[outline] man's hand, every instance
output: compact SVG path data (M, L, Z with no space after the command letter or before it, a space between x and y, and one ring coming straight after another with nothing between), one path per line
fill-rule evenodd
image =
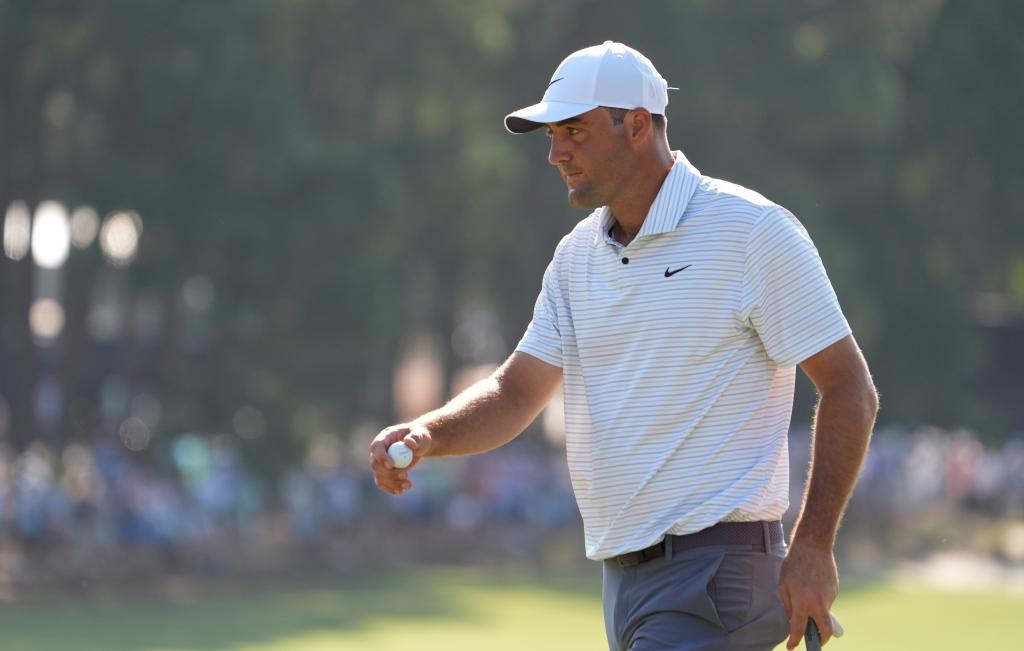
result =
M407 423L386 428L377 435L370 446L370 461L376 485L384 492L393 495L400 495L411 488L412 484L408 478L408 470L415 466L429 450L432 442L430 434L424 426L413 423ZM386 450L397 441L402 441L414 452L413 461L404 469L396 469Z
M425 456L444 456L477 454L494 449L511 441L537 416L561 384L562 370L525 353L513 352L503 365L488 377L466 389L440 408L423 415L413 421L383 429L370 445L370 461L376 484L382 491L392 495L399 495L412 488L407 472ZM415 454L409 467L397 470L387 453L388 446L402 440Z
M785 647L791 651L800 643L807 625L808 616L813 618L818 626L822 645L826 644L835 633L830 612L831 606L838 594L838 571L831 548L819 548L794 542L782 566L779 587L779 593L785 606L790 626L790 634Z

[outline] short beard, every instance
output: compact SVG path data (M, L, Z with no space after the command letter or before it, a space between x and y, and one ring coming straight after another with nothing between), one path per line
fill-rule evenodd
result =
M568 202L572 207L586 209L595 209L604 206L606 202L602 199L591 185L580 188L569 189L568 194Z

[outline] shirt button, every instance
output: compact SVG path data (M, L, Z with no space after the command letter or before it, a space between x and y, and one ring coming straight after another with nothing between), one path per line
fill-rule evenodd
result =
M628 257L624 257L620 259L623 265L624 263L624 265L629 263L629 259Z

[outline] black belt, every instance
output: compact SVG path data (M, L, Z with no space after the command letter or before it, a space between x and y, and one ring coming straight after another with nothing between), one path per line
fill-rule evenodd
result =
M768 552L767 546L773 546L784 541L782 525L780 521L758 521L754 522L722 522L695 533L683 535L667 535L662 541L639 551L625 553L611 558L623 568L633 567L665 555L666 545L671 545L672 554L700 547L723 545L736 545L753 546L757 551Z

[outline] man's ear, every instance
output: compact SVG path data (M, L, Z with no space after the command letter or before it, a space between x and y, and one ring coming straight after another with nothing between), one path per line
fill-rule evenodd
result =
M653 125L651 115L646 109L638 108L629 112L626 117L626 123L629 129L630 138L633 142L638 143L642 142L650 136L653 129Z

